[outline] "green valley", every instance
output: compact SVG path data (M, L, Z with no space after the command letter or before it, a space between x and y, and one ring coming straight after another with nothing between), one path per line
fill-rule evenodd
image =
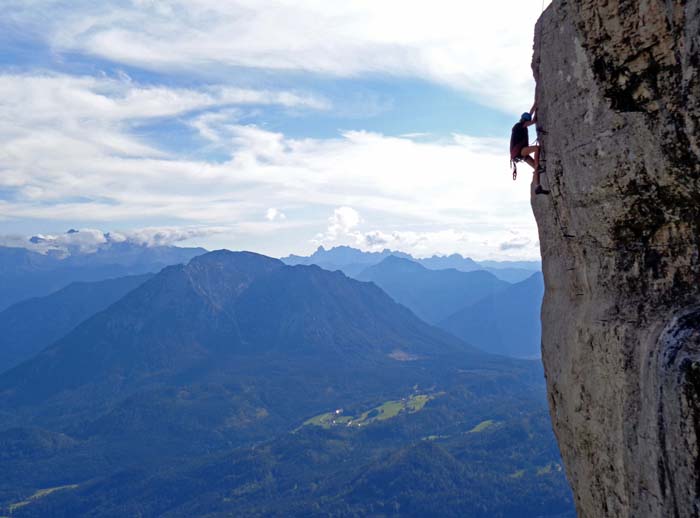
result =
M410 413L416 413L423 409L426 404L431 400L443 394L437 394L428 395L424 394L412 395L404 399L392 401L387 401L362 413L357 417L345 414L342 408L334 411L318 415L311 418L304 422L303 426L311 425L315 426L319 426L326 429L337 426L359 427L368 425L377 421L383 421L394 418L403 412Z

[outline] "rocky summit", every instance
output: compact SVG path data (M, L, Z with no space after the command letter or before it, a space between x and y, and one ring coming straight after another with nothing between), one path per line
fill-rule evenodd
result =
M551 415L581 518L699 517L700 513L700 459L698 449L700 420L700 1L557 0L545 11L536 28L533 67L537 87L539 134L546 166L545 187L551 188L551 197L533 197L532 204L539 228L546 290L542 312L543 333L542 344Z

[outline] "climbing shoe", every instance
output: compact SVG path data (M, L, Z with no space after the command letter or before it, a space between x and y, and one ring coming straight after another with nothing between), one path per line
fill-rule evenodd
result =
M539 195L540 194L546 195L550 194L550 191L548 190L543 189L541 185L537 185L535 189L535 194Z

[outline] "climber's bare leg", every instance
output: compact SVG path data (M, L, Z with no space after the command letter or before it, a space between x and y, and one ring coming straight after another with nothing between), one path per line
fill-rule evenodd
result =
M521 154L526 162L534 169L534 182L535 186L540 185L539 158L539 154L540 150L539 146L527 146L522 149ZM530 157L529 154L534 154L534 158Z

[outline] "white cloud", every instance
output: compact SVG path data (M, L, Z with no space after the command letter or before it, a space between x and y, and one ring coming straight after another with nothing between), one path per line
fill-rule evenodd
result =
M99 230L93 229L85 229L79 230L72 229L67 232L59 234L44 234L40 233L30 237L15 234L7 235L0 235L0 246L16 247L25 248L42 253L49 251L63 251L65 255L69 255L71 251L77 251L83 253L92 253L102 246L108 243L109 237Z
M358 212L354 209L350 207L340 207L335 209L328 221L327 237L332 240L336 238L340 235L348 234L359 225L361 219Z
M99 230L93 229L83 229L79 231L72 230L66 233L57 235L41 235L39 236L45 244L49 245L53 248L67 248L76 249L82 252L93 252L101 246L107 243L107 236Z
M299 107L313 109L326 109L330 106L326 100L296 93L234 88L219 86L210 86L197 90L156 86L140 86L124 76L118 79L103 77L81 76L71 76L48 73L42 75L34 74L13 75L7 74L0 76L0 110L3 117L19 117L34 124L46 124L59 118L77 121L97 119L115 122L173 116L200 109L234 105L257 104L276 104L289 107Z
M181 242L228 232L230 229L226 227L193 227L149 227L138 229L133 229L116 233L110 233L113 239L116 240L115 234L132 243L147 246L166 246Z
M272 228L295 230L265 243L267 253L287 253L291 246L306 247L310 237L323 232L323 239L369 247L402 245L415 253L458 251L475 255L500 254L499 245L513 238L512 231L536 244L537 234L531 214L525 174L516 184L509 179L507 141L458 135L437 141L425 135L396 137L363 131L349 131L328 139L296 139L238 121L235 105L212 113L199 111L230 97L180 89L142 87L127 78L77 78L53 75L0 75L0 191L0 221L50 221L54 224L111 225L167 226L226 227L229 236L248 239L268 235ZM155 147L137 133L139 120L176 116L220 148L218 160L194 159ZM144 242L166 242L169 237L156 230ZM536 254L534 244L516 251L523 257ZM261 213L275 221L275 226L261 220Z
M148 227L123 231L105 232L101 230L92 228L72 229L64 233L56 234L37 234L33 236L26 236L14 234L8 235L0 235L0 246L18 247L25 248L41 253L52 252L62 252L65 256L74 253L92 253L116 243L122 243L126 242L141 246L166 246L185 241L225 232L230 230L224 227Z
M476 3L451 0L356 0L351 2L327 0L243 0L235 2L212 0L179 0L115 2L76 1L66 6L60 1L46 1L39 10L34 2L18 2L7 10L9 19L31 31L44 33L55 51L76 51L127 64L158 70L185 70L191 74L223 76L234 73L237 67L259 68L286 71L304 71L347 77L376 73L415 77L448 85L466 92L478 101L500 109L518 112L529 103L532 92L530 65L534 25L542 6L541 0L506 0Z
M282 212L275 208L268 208L266 212L266 219L269 221L283 221L286 219L286 215Z

